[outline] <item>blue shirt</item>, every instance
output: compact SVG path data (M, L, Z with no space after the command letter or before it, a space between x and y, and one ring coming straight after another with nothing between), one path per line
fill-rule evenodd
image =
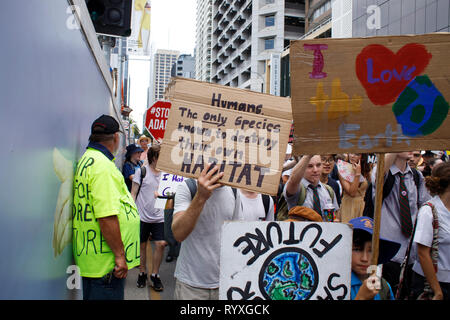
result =
M87 148L92 148L102 152L110 161L114 160L114 155L103 145L99 143L93 142L89 142Z
M351 274L351 300L355 300L355 298L362 284L361 280L358 277L353 271ZM389 284L390 283L385 282L388 284L389 288L389 292L390 298L389 300L395 300L392 290ZM381 300L380 296L378 293L374 298L373 300Z
M125 182L130 192L131 192L132 183L133 182L129 179L130 175L134 175L137 169L139 169L142 162L140 161L135 165L132 163L128 161L126 161L123 166L122 172L125 180Z

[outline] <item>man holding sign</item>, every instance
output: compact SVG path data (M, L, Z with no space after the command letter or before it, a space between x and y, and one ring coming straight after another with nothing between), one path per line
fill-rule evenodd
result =
M174 298L178 300L196 299L207 300L218 300L218 294L220 265L219 261L221 229L223 222L227 220L243 220L240 202L239 193L234 194L230 187L222 185L219 181L225 173L219 171L219 167L209 164L202 170L196 186L196 192L191 192L187 181L178 186L175 198L175 204L172 228L175 239L183 242L180 251L175 271L176 283Z

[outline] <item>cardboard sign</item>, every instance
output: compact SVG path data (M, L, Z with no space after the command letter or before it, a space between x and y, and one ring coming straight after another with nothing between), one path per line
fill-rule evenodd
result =
M348 300L350 296L352 240L352 230L349 225L338 223L290 222L225 222L222 229L220 264L220 276L219 299L224 300L251 300L255 299L276 300Z
M158 189L158 194L164 196L165 196L169 193L175 193L178 185L184 181L184 177L175 175L169 173L161 172L161 177ZM155 208L164 209L167 201L167 199L165 199L157 198L154 206Z
M450 49L450 34L445 33L411 36L393 36L358 39L321 39L293 41L290 48L292 106L294 122L294 153L299 154L396 152L415 150L444 149L450 145L450 121L448 116L450 93L450 65L448 61L448 53Z
M160 141L163 139L166 127L167 120L169 115L171 104L170 102L157 101L153 106L148 109L145 114L145 126L154 139Z
M166 92L166 97L172 104L164 141L162 145L157 167L161 170L186 177L198 178L206 163L216 163L224 174L221 183L257 192L275 195L277 192L291 124L291 113L290 100L285 98L183 78L176 78L169 86Z

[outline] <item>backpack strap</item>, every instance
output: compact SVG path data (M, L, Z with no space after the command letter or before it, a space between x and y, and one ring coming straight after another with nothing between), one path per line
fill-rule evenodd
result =
M188 187L190 191L191 195L191 199L193 199L197 191L197 185L194 179L190 178L189 178L185 180Z
M262 200L264 206L265 212L265 216L266 220L269 212L270 206L270 196L269 196L265 194L261 194Z
M395 179L394 174L393 176L391 172L389 169L386 180L384 183L383 188L383 192L382 201L387 198L392 190L395 182Z
M297 205L302 206L304 204L306 197L306 188L304 187L302 183L300 183L300 191L298 200Z
M427 205L431 208L433 217L432 225L433 227L433 237L430 255L431 255L433 265L435 272L437 272L438 252L438 247L439 243L438 236L439 226L439 222L437 212L435 207L431 202L427 202L423 205ZM417 222L417 217L416 220Z
M233 187L232 188L232 189L235 199L237 198L237 189Z
M136 200L138 196L141 188L142 186L143 180L146 175L146 169L144 165L140 165L140 171L141 173L140 178L140 182L136 195Z
M324 185L326 188L330 196L332 203L335 196L335 194L333 188L327 184L324 184Z

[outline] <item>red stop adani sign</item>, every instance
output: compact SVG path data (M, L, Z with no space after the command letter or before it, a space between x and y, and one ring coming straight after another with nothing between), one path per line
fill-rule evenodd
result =
M163 139L167 121L169 115L171 104L170 102L158 101L152 105L146 112L145 117L145 126L154 139L159 141Z

